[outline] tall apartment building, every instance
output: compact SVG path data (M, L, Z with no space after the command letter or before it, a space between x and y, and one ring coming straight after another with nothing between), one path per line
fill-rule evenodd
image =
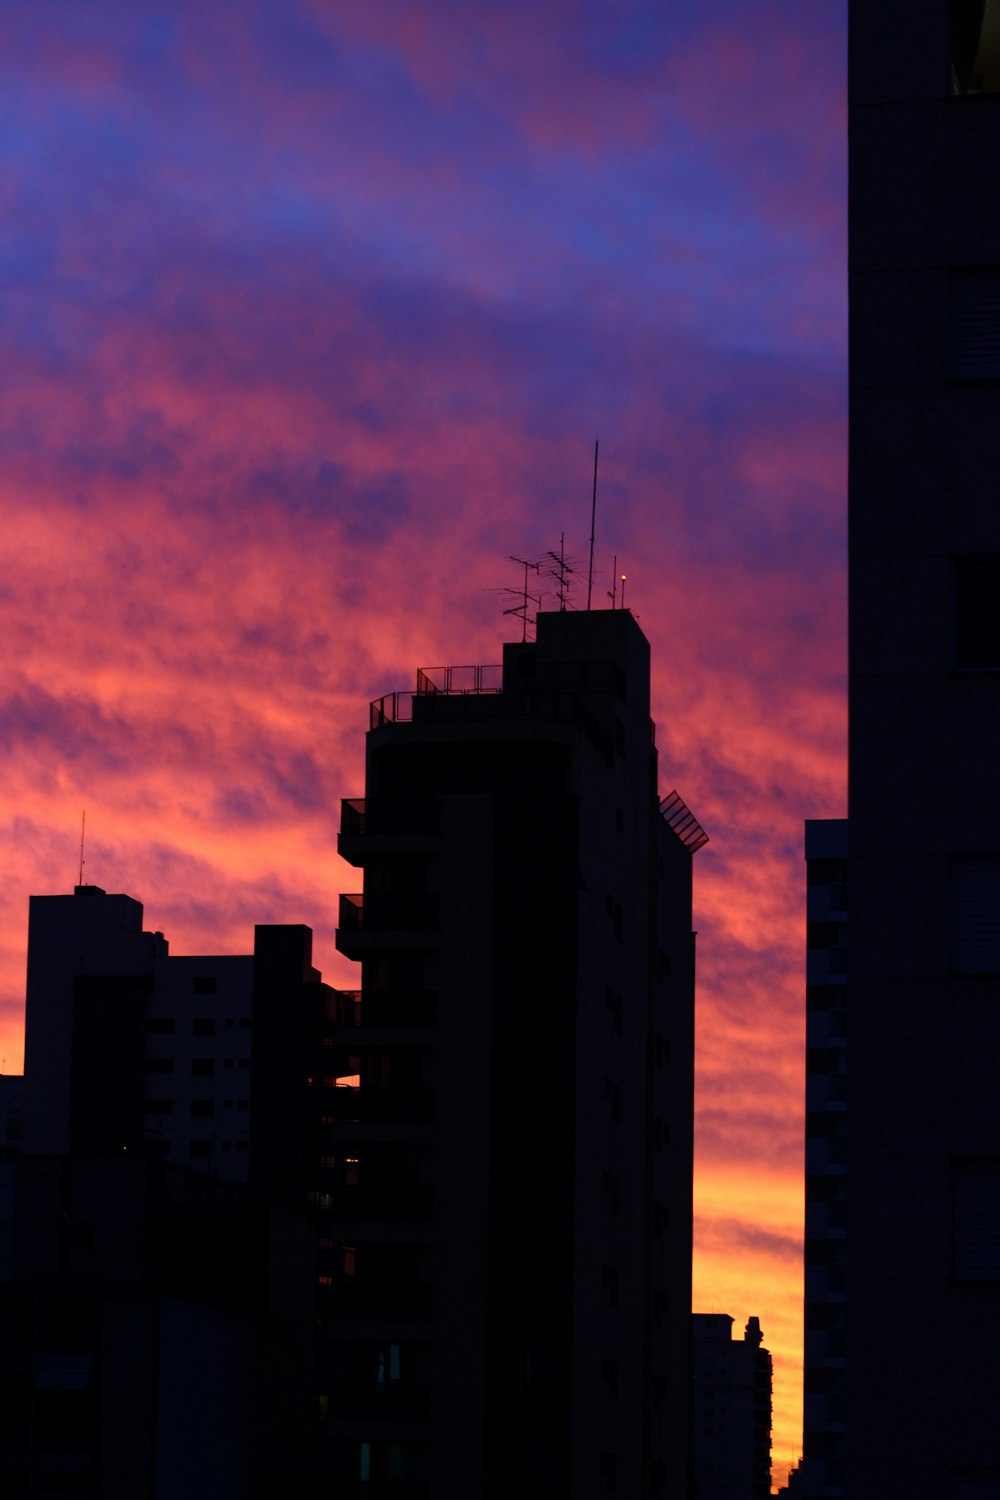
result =
M392 694L372 704L364 799L344 802L339 852L364 872L364 893L342 897L338 947L363 965L360 1025L342 1028L322 1090L331 1262L322 1315L327 1332L327 1444L330 1479L373 1485L369 1493L505 1496L525 1490L578 1497L687 1495L694 961L691 922L691 856L706 837L676 794L661 804L649 703L649 645L628 611L539 614L536 642L505 646L502 669L458 668L418 673L416 692Z
M848 1197L845 1275L847 1331L845 1430L846 1482L851 1499L963 1500L1000 1495L1000 1356L995 1335L1000 1299L1000 1123L996 1066L1000 1052L1000 524L993 436L1000 428L1000 11L997 0L852 0L850 7L850 951L847 1018L850 1052L847 1119Z
M726 1314L696 1313L692 1315L692 1444L695 1493L705 1500L769 1500L771 1488L772 1364L757 1317L749 1317L742 1340L732 1339L732 1317Z

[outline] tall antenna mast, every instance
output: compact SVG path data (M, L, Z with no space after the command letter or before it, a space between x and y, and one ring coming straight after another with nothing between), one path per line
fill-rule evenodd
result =
M617 608L617 584L618 580L617 565L617 554L615 554L613 568L613 585L612 590L608 591L608 596L612 601L612 609Z
M80 852L79 875L78 885L83 886L84 856L85 822L86 815L85 808L82 813Z
M595 436L594 470L593 477L592 508L588 581L587 610L591 610L591 603L594 563L594 554L597 478L599 441Z

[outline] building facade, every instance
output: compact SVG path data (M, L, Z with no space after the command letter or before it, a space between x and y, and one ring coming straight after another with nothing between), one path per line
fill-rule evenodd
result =
M856 1500L905 1494L911 1500L1000 1496L1000 1357L993 1334L1000 1305L1000 1118L995 1074L1000 1042L1000 517L990 436L1000 424L1000 196L994 188L1000 145L1000 8L995 0L854 0L850 7L850 702L849 781L851 928L848 998L845 1452L846 1491Z

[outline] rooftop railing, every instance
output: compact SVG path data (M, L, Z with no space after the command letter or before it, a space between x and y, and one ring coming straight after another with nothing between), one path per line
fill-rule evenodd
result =
M502 693L503 667L499 664L437 667L417 670L417 690L392 692L372 701L370 708L370 728L378 728L387 723L413 721L413 699L432 695L459 696Z

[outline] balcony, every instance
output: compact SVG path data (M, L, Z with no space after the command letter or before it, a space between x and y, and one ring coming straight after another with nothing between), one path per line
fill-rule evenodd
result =
M439 924L439 897L435 894L422 892L404 893L375 893L366 899L364 893L343 893L339 900L339 922L336 940L337 949L351 959L359 960L385 949L418 949L437 946Z
M420 854L438 851L440 846L441 809L439 799L397 798L361 799L342 799L338 851L343 859L356 866L362 866L367 859L395 854Z
M403 1087L366 1085L362 1087L336 1084L329 1088L324 1088L323 1117L338 1124L357 1123L430 1124L435 1119L435 1090L418 1087Z
M396 1279L371 1281L352 1278L338 1281L328 1288L321 1288L322 1314L328 1319L350 1321L358 1320L422 1322L430 1318L431 1292L430 1287L410 1284Z
M359 1225L386 1224L425 1224L431 1222L433 1207L433 1191L431 1187L419 1184L377 1180L366 1185L344 1186L335 1168L328 1174L332 1178L328 1213L331 1221L341 1224Z

